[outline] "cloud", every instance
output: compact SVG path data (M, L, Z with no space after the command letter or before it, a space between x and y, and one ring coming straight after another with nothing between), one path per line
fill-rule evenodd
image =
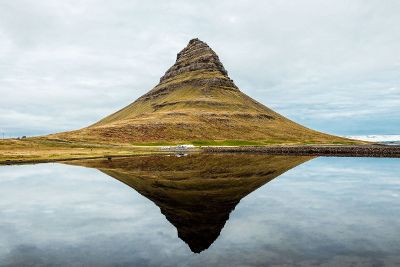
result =
M400 133L399 120L389 120L391 126L382 128L364 122L373 114L378 123L395 114L400 119L400 53L398 49L400 42L400 3L396 1L320 1L314 0L285 2L276 0L262 1L203 1L195 3L186 1L65 1L61 3L52 1L16 0L0 3L0 110L0 129L10 135L41 134L84 127L128 104L157 84L159 78L174 62L176 55L192 37L198 37L207 42L219 55L230 75L243 91L263 103L308 126L317 125L319 130L350 134L341 125L332 127L331 117L350 120L369 133Z

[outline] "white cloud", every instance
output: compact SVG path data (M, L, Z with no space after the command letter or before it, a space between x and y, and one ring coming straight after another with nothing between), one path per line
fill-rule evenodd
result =
M207 42L219 55L230 75L245 93L293 118L309 125L317 124L320 130L342 133L345 129L338 127L332 128L331 117L349 118L372 133L400 132L400 124L391 118L391 128L383 127L378 123L362 123L373 114L375 120L384 121L387 117L400 116L400 51L400 3L396 1L303 1L203 1L199 2L175 1L59 1L16 0L0 3L0 109L5 113L0 118L0 126L10 134L40 134L83 127L131 102L154 86L159 78L174 61L176 54L192 37L198 37ZM47 123L43 127L43 115ZM13 124L12 115L17 118Z

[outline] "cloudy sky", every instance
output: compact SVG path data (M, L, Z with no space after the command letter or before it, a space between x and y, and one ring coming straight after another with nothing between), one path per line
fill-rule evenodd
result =
M283 1L279 0L257 1L229 0L209 1L123 1L89 0L83 1L13 0L0 2L0 129L6 136L35 135L80 128L92 123L128 104L156 85L160 76L174 63L177 54L191 38L197 37L206 42L217 52L233 80L245 93L294 120L322 131L338 134L399 134L400 128L400 0L368 0L358 1L326 0Z

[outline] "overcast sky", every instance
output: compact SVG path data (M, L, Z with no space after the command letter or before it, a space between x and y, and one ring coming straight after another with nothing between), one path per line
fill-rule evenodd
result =
M45 134L84 127L132 102L157 84L159 78L174 62L177 54L191 38L197 37L206 42L216 51L232 79L247 94L291 119L322 131L338 134L399 134L400 128L400 0L356 1L333 0L281 1L276 0L262 1L227 0L209 1L117 1L94 1L9 0L0 2L0 130L8 136Z

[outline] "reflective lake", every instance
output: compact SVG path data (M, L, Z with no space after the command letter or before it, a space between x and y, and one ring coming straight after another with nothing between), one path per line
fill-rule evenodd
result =
M226 154L222 155L197 154L183 157L171 156L145 156L107 160L74 161L67 164L58 163L0 167L0 266L400 266L400 159L356 158L337 158Z

